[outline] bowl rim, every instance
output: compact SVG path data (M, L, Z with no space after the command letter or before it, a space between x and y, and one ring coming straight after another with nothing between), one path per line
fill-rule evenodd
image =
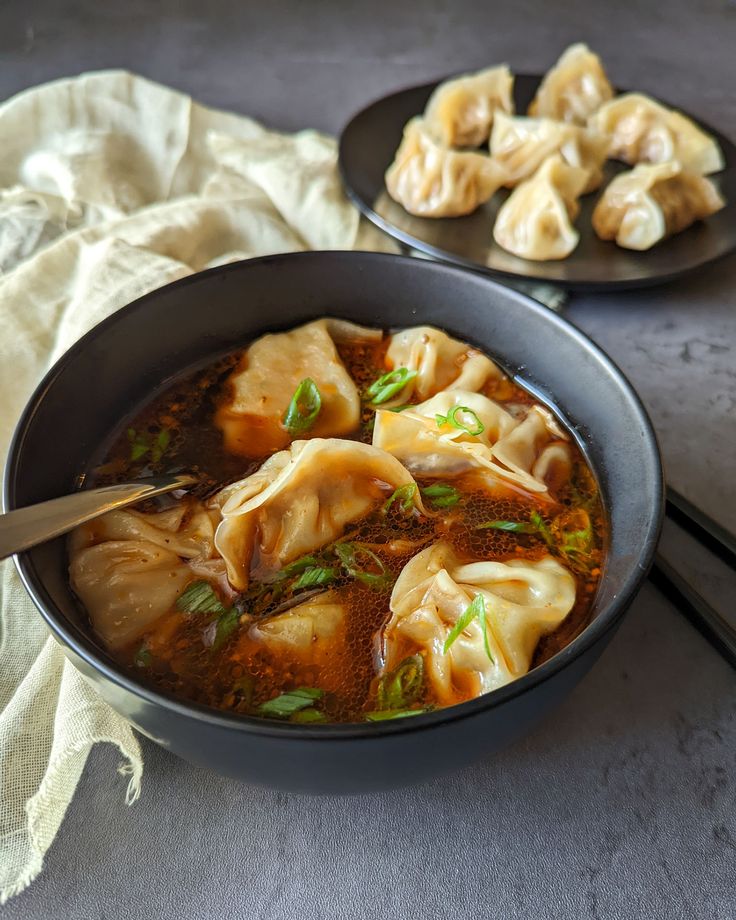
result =
M648 529L643 535L641 551L615 596L571 642L545 662L506 685L471 700L405 719L368 723L331 723L301 724L226 713L198 703L183 701L144 685L111 660L105 660L84 631L67 625L64 617L44 595L43 583L30 563L28 551L12 557L24 586L55 638L109 682L147 703L187 718L205 722L214 727L266 737L304 739L322 742L373 738L431 730L449 722L472 718L529 692L550 679L583 655L610 631L616 628L652 565L664 514L665 484L657 436L644 405L629 380L606 353L572 322L532 298L489 277L454 265L406 256L374 252L318 250L268 255L218 266L181 278L145 294L112 313L82 336L50 367L30 397L16 425L10 442L3 481L2 501L5 512L14 509L23 440L39 404L61 371L93 340L126 315L143 309L164 291L202 282L204 278L245 270L253 264L325 259L356 263L391 262L402 264L414 271L450 275L461 284L471 279L491 289L498 289L546 322L558 327L601 365L626 394L643 433L642 449L649 454L655 488L654 501Z

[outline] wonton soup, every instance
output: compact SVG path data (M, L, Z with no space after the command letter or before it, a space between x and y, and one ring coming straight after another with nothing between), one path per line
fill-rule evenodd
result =
M98 485L186 469L199 477L198 487L106 515L77 529L69 539L70 579L95 632L114 658L144 682L170 695L234 713L305 723L375 721L407 717L477 697L517 679L567 645L588 622L602 567L607 530L595 480L580 450L555 415L483 353L433 327L421 326L390 333L324 318L282 333L265 335L243 350L175 382L117 431L87 477Z

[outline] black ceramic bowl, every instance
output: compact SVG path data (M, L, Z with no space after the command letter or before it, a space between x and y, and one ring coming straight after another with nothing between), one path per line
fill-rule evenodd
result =
M367 791L426 779L488 755L521 734L565 696L592 665L614 633L651 563L663 511L663 481L655 436L639 399L611 361L573 326L530 299L476 274L424 261L373 254L324 252L273 256L213 269L159 289L116 313L85 336L54 366L34 394L17 428L7 467L4 499L7 510L69 492L97 446L121 420L169 380L202 360L236 348L268 330L284 329L326 314L385 327L431 323L486 350L561 411L579 438L597 474L610 521L611 543L592 622L577 639L552 659L515 682L474 701L407 720L357 725L295 725L232 716L165 696L142 685L118 667L91 634L68 584L65 542L62 538L20 555L16 562L28 591L70 659L111 705L150 738L189 760L228 775L283 789L316 792Z

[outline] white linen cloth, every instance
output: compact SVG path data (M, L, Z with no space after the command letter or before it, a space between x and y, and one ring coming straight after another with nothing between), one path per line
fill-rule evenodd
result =
M268 131L250 119L201 107L184 95L125 72L103 72L62 80L21 93L0 106L0 446L0 464L4 461L11 433L26 400L45 371L76 339L109 314L148 291L202 269L233 260L286 251L314 249L395 249L388 239L362 222L344 195L336 168L335 140L309 130L291 136ZM0 904L25 888L41 870L45 854L63 818L93 744L104 740L120 748L122 771L130 777L126 801L133 802L139 795L143 764L140 747L129 725L104 703L66 659L35 610L9 559L0 564Z

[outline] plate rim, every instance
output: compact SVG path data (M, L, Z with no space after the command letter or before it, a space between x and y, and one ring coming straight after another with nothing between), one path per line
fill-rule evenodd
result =
M641 289L663 285L688 275L700 272L736 253L736 231L731 243L722 251L701 262L664 273L641 278L561 281L537 275L493 268L425 242L396 226L384 218L356 192L348 176L345 164L345 137L356 121L372 108L395 97L425 89L430 93L443 82L463 76L472 71L460 71L432 80L403 87L374 99L353 113L343 125L338 138L338 170L346 194L362 215L381 231L404 247L415 250L439 262L477 272L492 278L533 285L545 285L565 291L600 292ZM720 143L725 142L736 149L736 143L724 134L685 110L660 97L650 96L656 101L686 116ZM546 74L513 73L514 79L533 80L540 84ZM645 91L614 87L616 95L637 92L648 95ZM726 201L726 206L736 207L736 202ZM710 175L721 176L726 169ZM534 264L534 260L523 260Z

